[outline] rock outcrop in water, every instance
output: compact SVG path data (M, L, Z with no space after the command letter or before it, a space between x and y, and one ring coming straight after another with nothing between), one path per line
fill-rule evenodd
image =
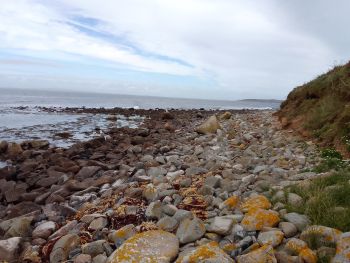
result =
M149 111L150 118L138 129L119 128L110 130L108 136L77 144L68 149L52 148L28 148L14 156L2 152L2 157L12 158L12 166L0 170L1 203L0 242L0 259L12 262L73 262L77 263L134 262L242 262L316 262L319 252L307 242L311 235L317 235L331 244L327 248L337 247L334 262L349 262L349 234L320 226L311 226L307 216L296 213L288 213L285 208L287 204L279 190L318 175L304 171L317 163L318 159L313 142L305 142L282 129L270 111L251 111L231 112L233 116L211 111L171 111L164 115L157 111ZM196 127L216 113L220 117L220 128L216 132L203 135L194 131ZM290 195L287 202L300 203L300 196ZM164 127L168 123L175 128L170 130Z

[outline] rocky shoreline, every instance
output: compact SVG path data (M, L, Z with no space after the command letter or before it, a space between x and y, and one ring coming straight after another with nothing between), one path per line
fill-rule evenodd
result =
M260 262L317 262L318 251L311 249L306 241L316 233L317 238L336 244L337 250L333 262L350 262L348 257L350 242L349 234L321 226L309 226L310 220L304 215L286 211L287 203L297 204L303 201L297 194L284 195L283 188L322 175L304 171L318 164L319 159L316 147L312 142L306 142L290 131L283 130L272 111L237 111L173 110L95 109L64 109L68 112L81 112L130 115L135 114L146 117L139 129L115 128L98 138L86 142L78 143L67 149L49 147L46 141L36 140L20 144L0 142L0 159L7 160L8 166L0 169L0 262L73 262L77 263L134 262L237 262L241 263Z

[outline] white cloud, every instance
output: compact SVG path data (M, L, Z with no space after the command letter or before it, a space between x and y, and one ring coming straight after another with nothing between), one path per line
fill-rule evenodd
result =
M303 2L298 1L292 6L276 0L147 0L112 0L108 1L90 0L58 0L46 1L24 0L7 0L0 10L0 48L23 48L31 50L48 50L65 52L107 60L138 70L179 75L190 75L205 79L214 78L217 83L216 91L221 92L221 98L241 98L246 97L279 98L286 96L289 90L328 68L335 60L344 58L344 54L339 52L335 44L325 40L316 30L310 29L311 22L304 23L297 14L299 10L303 10ZM87 35L62 22L71 22L74 15L97 19L103 22L93 28L123 38L143 52L175 58L189 63L193 68L182 65L173 61L158 59L153 56L144 56L122 43L113 42ZM343 19L344 15L339 18L333 14L332 20ZM322 4L323 9L332 4L329 0L328 5ZM314 0L312 6L318 6L318 1ZM343 47L350 42L347 38ZM321 10L312 14L321 14Z

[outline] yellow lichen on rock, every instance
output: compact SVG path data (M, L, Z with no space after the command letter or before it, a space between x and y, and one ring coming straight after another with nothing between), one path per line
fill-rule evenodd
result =
M200 246L194 250L187 254L178 258L176 262L177 263L192 263L213 262L230 263L234 263L234 260L230 258L230 256L226 254L223 250L219 248L218 243L214 241Z
M237 257L237 262L240 263L273 263L277 262L276 258L275 257L273 248L269 245L265 245L247 254Z
M332 263L350 263L350 232L346 232L341 235L337 243L336 248L336 254L332 261Z
M280 222L280 219L278 213L274 211L270 210L266 210L258 208L253 208L247 213L246 213L241 223L245 230L250 231L260 230L264 227L272 227L276 225Z
M317 263L317 256L315 252L314 252L309 248L305 248L300 251L299 256L300 262L309 263Z
M239 202L239 197L236 195L234 195L230 197L223 202L220 206L221 210L223 208L227 208L232 210L236 208Z
M257 195L249 198L244 202L243 202L241 206L241 210L244 212L248 212L253 209L259 208L264 209L268 209L272 206L270 202L265 196L261 195Z
M148 263L162 263L169 262L177 256L179 248L179 242L176 236L168 232L160 230L153 230L137 234L125 241L122 246L113 253L110 257L108 261L110 263L137 263L141 262Z
M342 232L336 229L324 226L317 225L313 225L306 228L301 234L300 239L301 239L307 242L308 240L313 239L317 240L322 245L328 245L328 243L336 243L339 239L342 233Z
M286 243L285 248L286 250L293 254L297 255L303 250L308 248L307 243L302 240L296 238L292 238Z

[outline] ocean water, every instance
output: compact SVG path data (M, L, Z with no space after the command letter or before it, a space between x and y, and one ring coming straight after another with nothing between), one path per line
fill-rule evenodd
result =
M191 109L197 109L201 108L210 109L276 109L280 106L280 101L272 100L252 100L230 101L166 98L109 94L66 92L59 92L32 90L6 89L0 89L0 140L19 142L35 139L48 139L52 146L67 147L79 141L84 141L99 136L103 136L103 132L114 127L122 127L126 126L134 128L139 126L143 121L143 117L137 115L129 117L118 115L116 121L112 121L103 114L73 114L58 112L49 112L43 111L35 106L48 107L61 107L112 108L116 107L125 108L138 108L142 109L161 108L168 109L172 108ZM58 134L62 132L69 133L69 138L61 138Z
M134 107L144 109L161 108L168 109L172 108L191 109L197 108L214 109L277 109L280 105L281 101L275 100L240 100L236 101L222 100L212 100L190 99L155 97L141 96L93 93L71 92L61 92L47 91L31 90L9 89L0 89L0 107L33 106L44 106L48 107L52 106L59 107L80 107L84 106L88 108L96 108L100 107L111 108L117 107L126 108Z

